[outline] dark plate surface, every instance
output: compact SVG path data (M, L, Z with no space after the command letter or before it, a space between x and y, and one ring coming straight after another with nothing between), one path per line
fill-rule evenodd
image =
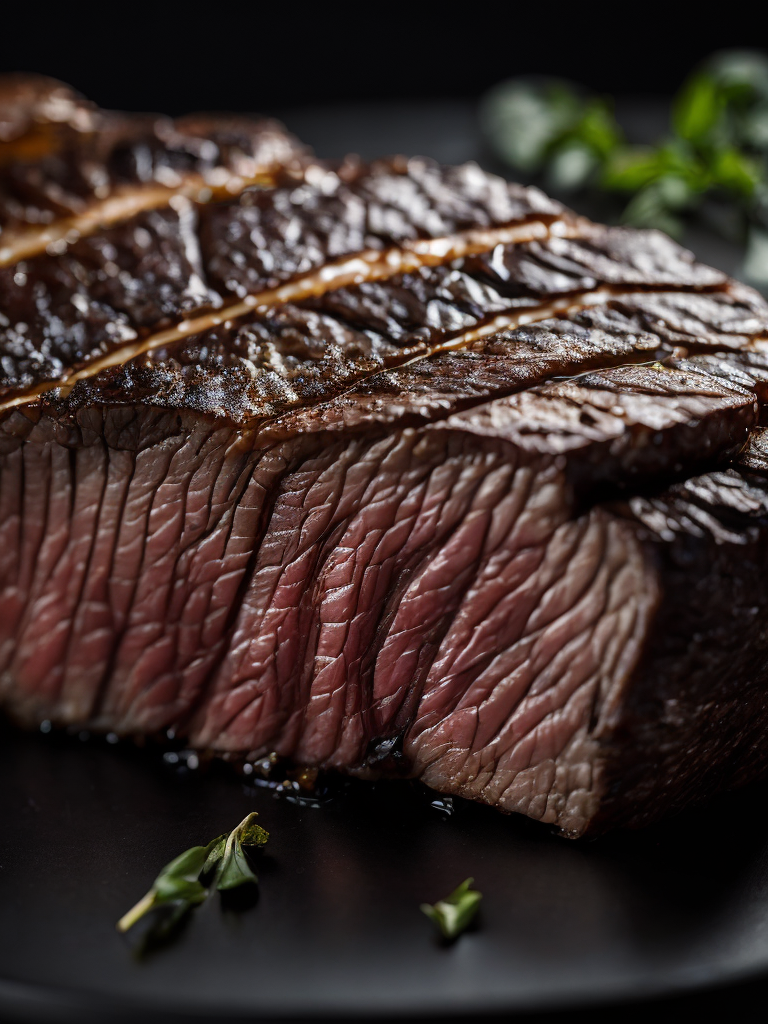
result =
M462 802L449 819L432 808L427 792L410 784L354 785L321 807L298 806L242 781L225 765L191 772L166 766L160 752L48 735L23 736L8 728L0 734L0 1016L39 1020L138 1019L164 1012L217 1019L504 1013L565 1007L688 991L768 971L768 822L763 812L768 790L755 787L644 833L612 835L591 843L571 843L551 836L545 828ZM160 867L182 850L228 829L254 808L271 834L257 905L241 913L221 907L216 898L198 910L174 943L139 961L114 929L114 922L145 892ZM286 113L289 125L328 157L355 148L367 156L393 151L420 152L451 162L483 156L470 104L432 103ZM443 896L470 874L485 895L478 927L449 948L441 946L418 904ZM704 235L689 240L703 258L734 272L739 253ZM659 112L636 107L633 115L653 125Z
M164 765L160 752L52 736L23 736L8 730L1 738L0 934L2 946L0 1002L32 985L37 996L77 1007L79 1020L100 1019L106 1005L213 1015L279 1017L325 1015L475 1013L542 1008L669 992L734 979L768 967L768 822L752 810L765 804L766 792L754 789L641 834L616 834L588 844L561 840L533 823L462 802L448 819L431 807L428 792L409 783L355 784L321 807L298 806L245 782L224 764L192 772ZM257 905L242 911L223 910L217 897L195 912L175 942L138 961L113 925L145 891L161 865L186 848L230 828L253 808L271 833ZM470 874L485 895L478 927L446 949L418 905L444 895Z

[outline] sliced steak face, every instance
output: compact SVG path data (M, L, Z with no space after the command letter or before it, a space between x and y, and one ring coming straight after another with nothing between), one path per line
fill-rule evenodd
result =
M128 119L102 113L55 84L15 82L0 119L0 202L6 254L0 285L0 699L10 715L30 725L46 720L133 736L168 732L227 757L258 759L268 754L367 777L392 773L553 824L568 836L651 820L713 791L764 774L767 593L762 579L768 530L762 407L768 378L768 308L759 296L705 266L660 233L592 226L533 190L507 184L473 166L442 168L424 159L321 165L273 125L249 121ZM17 185L31 160L36 168L22 217ZM88 191L84 170L96 161L107 192ZM141 205L93 209L118 195ZM40 212L55 243L41 245Z
M418 426L333 423L349 395L248 429L192 412L131 404L96 403L83 382L67 397L7 416L2 492L20 496L19 512L6 514L10 552L29 552L23 564L7 567L3 644L7 699L18 717L83 723L128 734L174 729L199 746L256 757L273 750L299 761L371 774L370 750L399 736L405 765L435 787L542 817L574 835L586 829L600 799L593 789L584 794L585 763L600 750L591 734L593 705L620 684L642 649L661 584L633 528L600 509L580 511L591 486L675 476L680 462L702 464L743 444L756 418L756 399L746 387L671 366L623 366L548 383L563 335L545 328L537 335L528 386L489 374L501 397L462 395L454 412ZM617 359L657 354L649 337L641 338L638 352L619 334ZM588 367L609 336L603 331L580 350ZM480 713L487 724L471 741L464 726ZM552 737L546 756L537 761L538 732ZM503 353L507 335L487 342Z

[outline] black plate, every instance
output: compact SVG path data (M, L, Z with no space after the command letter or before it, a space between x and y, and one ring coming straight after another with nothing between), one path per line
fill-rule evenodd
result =
M754 789L651 830L579 844L560 839L533 823L460 801L449 819L431 807L428 791L409 783L355 784L321 807L302 807L239 779L228 765L190 771L167 767L160 753L54 737L22 736L9 730L3 739L0 934L3 943L0 1001L22 998L24 986L43 1019L46 998L80 1018L103 1016L105 1006L140 1007L209 1015L287 1017L381 1014L494 1013L665 993L730 980L768 967L768 822L749 810L765 805L767 793ZM196 911L175 942L138 961L113 924L147 889L159 867L178 853L231 827L253 808L271 833L257 905L241 912L222 908L216 898ZM485 895L478 927L449 948L442 945L418 905L444 895L469 874Z
M613 835L592 843L571 843L551 836L544 827L461 802L450 819L431 808L428 794L412 784L354 785L320 808L297 806L240 780L225 765L191 772L166 767L159 752L49 736L24 736L9 729L0 734L0 1013L35 1020L114 1020L118 1010L132 1019L165 1011L217 1019L465 1013L471 1016L580 1005L691 990L768 970L768 824L763 813L768 791L754 788L644 833ZM137 961L113 924L146 890L160 866L182 850L230 828L254 808L271 834L258 904L239 914L212 901L196 912L175 943ZM288 113L289 125L329 157L352 147L369 156L388 151L422 152L450 162L483 156L470 104L430 103ZM470 874L485 895L479 926L446 949L418 905L439 898ZM702 235L700 255L732 271L738 252Z

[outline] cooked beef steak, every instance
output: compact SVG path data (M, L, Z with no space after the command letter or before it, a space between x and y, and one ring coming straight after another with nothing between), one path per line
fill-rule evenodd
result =
M1 702L22 723L51 721L132 735L170 731L198 747L253 760L268 753L364 776L391 772L551 823L569 835L651 820L690 801L765 773L768 490L761 410L768 380L768 307L757 294L704 266L662 234L591 225L532 189L505 183L475 167L441 168L424 159L322 164L271 122L209 118L175 121L100 112L55 82L12 80L0 93L0 675Z

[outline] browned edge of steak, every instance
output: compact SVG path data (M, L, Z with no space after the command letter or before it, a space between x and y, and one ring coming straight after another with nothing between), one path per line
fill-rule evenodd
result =
M0 691L10 714L131 734L170 730L218 753L257 759L272 750L295 761L369 775L390 770L382 749L399 751L398 768L437 788L539 818L574 836L616 824L642 824L717 789L766 772L758 747L765 656L759 633L765 529L761 482L728 465L759 468L768 310L757 295L703 266L661 235L588 225L534 191L507 185L473 167L443 169L423 160L329 167L304 158L271 127L189 122L103 122L107 149L81 121L105 116L63 95L61 130L38 132L54 157L37 160L29 208L66 219L91 201L81 174L84 153L100 159L114 182L134 187L142 145L148 149L155 184L228 168L244 136L297 162L289 174L226 203L181 202L124 218L1 271L4 389L0 473ZM53 102L45 85L28 93L20 120L3 119L13 147ZM0 168L0 200L16 232L21 224L18 163ZM70 207L51 205L65 183Z
M766 775L768 763L763 740L768 714L768 634L763 623L768 584L764 569L768 555L768 487L764 478L728 469L686 480L655 496L633 498L615 511L634 523L662 582L660 603L636 671L617 702L606 710L596 735L601 747L603 794L600 809L589 829L594 832L618 825L641 826L709 796Z

